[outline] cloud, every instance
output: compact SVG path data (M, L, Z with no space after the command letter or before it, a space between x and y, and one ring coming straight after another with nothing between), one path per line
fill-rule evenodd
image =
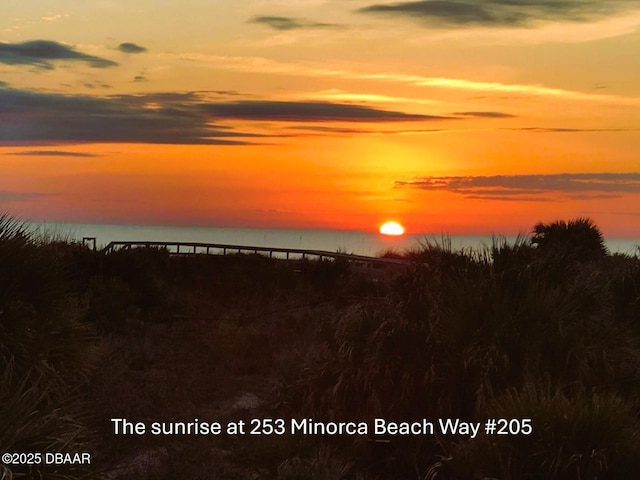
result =
M231 96L233 97L238 96L242 96L246 94L244 94L236 90L215 90L210 92L222 96Z
M213 103L203 106L203 109L213 116L231 119L296 122L297 121L348 121L371 122L420 121L431 120L441 120L450 119L450 117L402 113L398 111L385 110L364 106L349 104L327 102L261 101L235 101L237 102Z
M537 133L570 133L593 132L619 132L636 131L636 129L618 128L595 128L591 129L577 128L555 127L524 127L520 128L509 128L504 130L510 130L525 131Z
M84 87L91 89L108 89L113 87L111 85L101 81L94 81L92 82L88 82L84 84Z
M147 48L138 45L134 43L126 42L121 44L116 48L120 51L124 53L133 54L137 54L147 52Z
M40 156L63 157L79 157L83 158L98 157L99 155L89 153L77 152L72 152L57 150L27 150L23 151L7 153L3 155L18 156Z
M282 31L300 29L329 29L344 28L340 25L336 24L313 22L308 20L289 17L277 16L254 16L246 22L266 25L273 29Z
M136 83L141 82L147 82L148 80L148 78L144 75L138 75L133 78L132 82Z
M223 70L269 74L308 77L337 78L392 83L420 87L497 94L505 98L515 98L522 95L547 97L567 100L617 104L631 106L640 106L640 98L563 89L534 84L509 83L476 81L459 78L433 77L393 72L370 73L362 71L327 68L317 63L313 64L275 61L264 57L253 57L210 55L184 53L176 56L182 60L204 62ZM168 54L169 58L177 55Z
M415 188L431 191L447 191L460 194L470 198L517 201L531 200L540 201L551 200L550 193L557 197L558 193L574 199L595 198L615 198L627 194L640 194L640 173L567 173L563 174L468 176L423 177L410 181L395 181L395 186L399 188Z
M480 2L476 0L424 0L372 5L358 9L359 13L404 17L420 21L429 26L436 27L468 27L473 26L496 27L530 27L545 21L558 21L587 22L637 8L637 2L633 0L609 0L605 2L601 0L484 0Z
M79 52L71 47L54 41L42 40L34 40L21 43L4 43L0 42L0 63L11 65L29 65L42 69L51 70L55 68L53 62L58 61L70 61L83 62L94 68L105 68L117 66L117 63L100 57L90 55Z
M383 103L400 103L432 105L443 103L439 100L411 97L402 97L368 93L360 93L345 91L338 89L330 89L317 92L301 94L296 95L296 99L303 95L307 98L311 98L324 100L346 102L361 102L366 103L370 102Z
M64 14L54 14L41 17L41 20L48 22L54 22L70 16L71 15L66 13Z
M475 118L513 118L516 116L514 115L502 112L484 111L473 111L469 112L456 112L452 115Z
M52 194L33 192L20 192L4 190L0 190L0 202L12 202L27 201L33 199L37 199L45 196L49 196Z
M4 86L0 88L0 145L10 146L113 142L125 143L189 144L227 145L248 144L250 138L284 136L238 131L228 122L238 120L296 122L338 121L343 122L388 122L444 120L450 117L412 114L363 106L327 102L229 101L238 92L180 92L101 96L81 95L66 95L16 89Z
M0 145L52 145L107 142L132 143L233 145L247 142L240 138L258 136L250 133L237 132L225 127L214 125L210 117L200 110L202 100L199 94L192 92L177 94L128 95L112 96L67 95L4 88L0 90Z
M288 127L302 133L293 134L293 136L321 136L334 135L338 136L347 135L416 135L427 134L444 133L461 130L443 129L439 129L435 128L431 129L369 129L358 128L336 127L309 125L302 125L300 126Z

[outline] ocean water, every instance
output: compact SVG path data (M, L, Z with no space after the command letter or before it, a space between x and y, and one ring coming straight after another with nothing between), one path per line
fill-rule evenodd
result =
M204 227L153 226L82 224L48 223L29 223L36 231L79 241L84 237L95 237L98 249L113 241L203 242L246 246L335 251L371 256L377 256L389 250L401 252L417 248L427 242L450 242L454 250L474 248L479 249L492 245L493 237L489 235L462 236L458 235L410 234L398 237L385 236L376 232L312 230L261 229ZM607 239L607 246L612 253L637 253L640 240L622 239ZM514 242L517 237L503 237L509 242Z

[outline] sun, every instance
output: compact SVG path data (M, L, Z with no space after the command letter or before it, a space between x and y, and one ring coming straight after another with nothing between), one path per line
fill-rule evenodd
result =
M379 231L381 234L386 235L397 236L404 235L405 231L404 227L400 224L396 222L392 221L388 221L381 225Z

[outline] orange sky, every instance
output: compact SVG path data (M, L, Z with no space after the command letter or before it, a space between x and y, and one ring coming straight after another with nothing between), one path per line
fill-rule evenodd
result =
M0 23L0 208L31 220L57 222L347 229L373 231L390 218L403 223L409 233L516 233L529 231L536 222L590 216L609 237L640 238L640 39L640 6L634 1L548 0L520 5L498 1L266 0L224 2L120 1L43 3L27 0L6 5Z

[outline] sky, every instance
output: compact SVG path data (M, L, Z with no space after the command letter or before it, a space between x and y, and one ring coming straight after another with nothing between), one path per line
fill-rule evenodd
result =
M635 0L397 0L93 0L5 0L0 21L0 210L29 220L49 222L322 229L374 231L387 219L402 222L408 233L513 234L530 232L535 223L591 217L607 237L640 239L640 4Z

